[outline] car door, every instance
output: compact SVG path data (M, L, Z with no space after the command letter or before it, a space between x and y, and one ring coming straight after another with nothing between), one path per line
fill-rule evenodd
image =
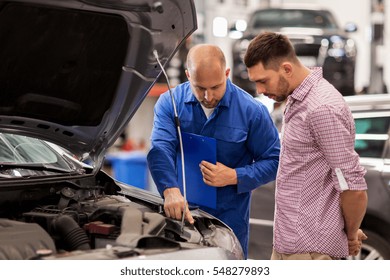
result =
M369 237L363 244L361 254L356 258L361 259L390 259L390 241L389 243L390 231L388 230L390 223L390 163L389 140L390 111L380 111L370 110L372 111L354 113L356 133L355 149L359 154L362 165L366 168L367 172L365 176L368 188L368 204L366 214L362 224L362 227Z

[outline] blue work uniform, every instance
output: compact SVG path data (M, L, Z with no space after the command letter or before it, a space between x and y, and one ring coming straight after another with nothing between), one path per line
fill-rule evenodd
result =
M193 95L189 82L182 83L172 90L180 123L181 131L215 138L217 142L217 161L231 168L236 169L238 184L217 188L217 208L213 209L201 206L200 208L217 217L231 227L240 242L246 258L248 249L249 232L250 199L252 190L275 179L279 160L280 145L278 132L266 107L246 92L235 85L228 78L226 90L224 95L209 118L207 118L199 102ZM148 165L155 183L161 195L166 188L179 186L176 168L176 161L179 142L176 126L174 120L174 110L169 92L161 95L155 106L154 113L154 121L151 139L151 148L148 154Z

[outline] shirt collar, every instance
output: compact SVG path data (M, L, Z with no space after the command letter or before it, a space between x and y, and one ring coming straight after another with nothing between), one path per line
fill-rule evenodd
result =
M322 67L312 67L310 68L311 72L303 81L292 93L290 96L295 100L297 100L302 101L306 96L309 92L313 85L315 85L322 77Z
M232 92L231 88L234 86L228 78L226 84L226 89L225 93L223 97L218 104L217 107L229 107L231 101L232 95L231 91ZM190 86L190 84L187 80L187 86L188 86L191 93L186 96L184 100L184 103L199 103L199 102L195 97Z

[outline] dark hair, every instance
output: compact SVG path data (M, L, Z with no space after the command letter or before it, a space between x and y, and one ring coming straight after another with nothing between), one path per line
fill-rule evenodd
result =
M292 62L297 62L298 60L296 56L295 51L291 43L288 38L284 35L276 33L270 32L264 32L256 36L250 43L246 52L244 59L245 65L249 68L259 63L262 63L264 68L268 68L277 69L282 61L280 60L286 59Z

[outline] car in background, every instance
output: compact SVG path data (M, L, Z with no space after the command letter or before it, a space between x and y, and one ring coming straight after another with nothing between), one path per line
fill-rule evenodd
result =
M323 67L323 76L341 92L345 96L355 94L355 70L356 56L357 52L355 43L352 39L348 37L347 32L353 32L357 30L357 26L351 23L346 26L344 30L339 26L334 16L329 10L310 7L297 8L289 7L281 8L267 8L259 9L251 14L245 31L242 38L235 41L232 48L233 70L232 78L233 82L255 96L256 92L254 84L249 81L246 67L243 61L245 53L250 41L258 34L264 31L268 31L277 32L286 35L291 41L295 49L297 55L303 64L309 67L319 66Z
M101 170L107 149L114 143L134 114L161 73L160 67L167 64L187 37L198 28L193 0L141 0L137 1L127 0L28 0L22 1L0 0L0 144L0 259L242 259L242 248L232 230L218 219L199 209L191 208L195 221L194 225L168 218L164 214L162 198L158 195L117 181Z
M368 188L368 204L366 213L362 223L361 227L369 238L363 242L361 252L358 256L350 258L352 259L377 260L390 260L390 133L390 94L366 94L344 97L350 107L355 121L356 132L355 149L360 157L360 161L367 171L365 177ZM270 258L272 247L272 225L274 206L274 198L275 186L273 182L255 190L252 198L251 219L251 232L249 258Z
M356 132L355 149L360 156L361 163L367 170L365 177L368 187L368 205L366 214L362 223L362 227L369 237L362 245L361 259L383 259L390 260L390 136L390 94L376 94L374 95L364 95L345 97L352 111L355 122Z

